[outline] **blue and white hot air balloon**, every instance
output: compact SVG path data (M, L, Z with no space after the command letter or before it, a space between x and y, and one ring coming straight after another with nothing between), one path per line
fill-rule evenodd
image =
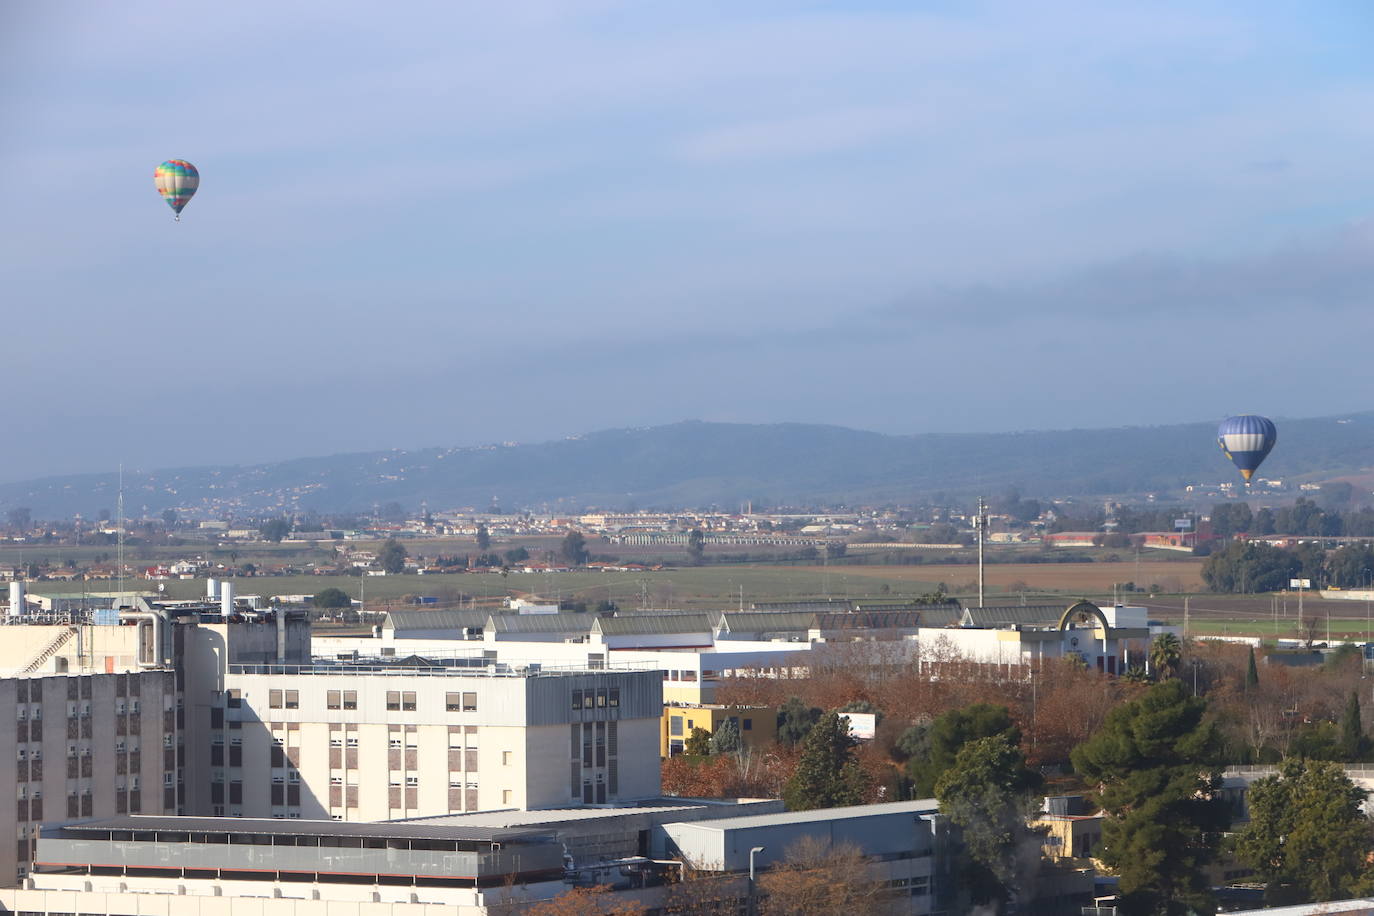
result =
M1222 450L1240 471L1247 483L1251 480L1253 474L1269 454L1277 440L1277 431L1274 423L1266 417L1255 415L1239 415L1226 418L1218 427L1218 442Z

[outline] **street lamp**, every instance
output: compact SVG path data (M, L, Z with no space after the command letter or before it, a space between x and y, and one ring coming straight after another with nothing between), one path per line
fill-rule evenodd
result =
M755 879L755 856L759 853L764 851L766 847L762 846L751 847L749 854L749 910L751 914L757 912L757 899Z

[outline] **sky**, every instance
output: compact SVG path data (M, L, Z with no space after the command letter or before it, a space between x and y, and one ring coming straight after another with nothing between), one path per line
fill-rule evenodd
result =
M993 3L548 0L383 4L337 1L79 4L17 0L0 5L0 256L10 440L0 481L69 472L267 461L348 451L544 440L593 430L689 420L827 423L898 433L1134 426L1218 418L1237 411L1311 417L1371 408L1374 280L1374 9L1366 3ZM196 163L203 183L178 224L153 188L153 167L171 157Z

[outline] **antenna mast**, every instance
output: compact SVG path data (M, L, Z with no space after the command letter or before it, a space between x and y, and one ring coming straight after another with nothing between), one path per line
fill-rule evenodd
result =
M986 508L983 498L979 496L977 504L977 514L975 522L977 533L978 563L978 604L980 608L984 607L985 576L984 571L984 549L985 531L987 523Z
M124 550L124 506L123 473L122 464L119 464L119 473L117 503L117 587L119 595L117 602L123 602L125 585ZM121 605L117 603L116 608Z

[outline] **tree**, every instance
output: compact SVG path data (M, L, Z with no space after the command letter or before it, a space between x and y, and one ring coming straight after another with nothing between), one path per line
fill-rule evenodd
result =
M490 536L487 527L484 523L479 523L477 527L475 536L477 549L481 552L485 552L489 549L491 542Z
M1349 697L1342 719L1341 749L1344 759L1348 761L1359 761L1364 757L1367 750L1367 740L1362 727L1360 706L1357 691L1352 690Z
M574 887L549 900L533 903L520 902L512 905L511 913L520 912L532 916L641 916L646 911L642 904L633 900L617 900L611 894L611 887L604 885L589 887Z
M709 755L711 751L711 734L707 729L700 727L693 727L684 744L684 754L696 757Z
M961 828L965 847L976 865L990 874L999 888L987 898L1000 902L1010 895L1018 899L1023 891L1021 877L1039 870L1040 844L1027 822L1040 805L1036 793L1044 783L1039 774L1027 768L1020 750L1008 741L1005 734L967 742L960 750L953 766L940 777L935 789L941 811Z
M714 754L731 754L740 752L742 744L741 733L736 719L726 718L711 736L710 743L710 752Z
M687 544L688 559L690 564L696 566L700 565L704 562L705 539L704 532L699 528L694 528L689 532Z
M405 568L405 561L408 555L406 548L396 538L388 538L378 552L377 559L380 566L389 575L401 574Z
M1255 781L1248 792L1249 823L1236 839L1236 852L1267 882L1266 901L1269 905L1284 905L1346 898L1369 893L1369 855L1372 847L1369 822L1360 809L1366 794L1352 783L1337 763L1288 759L1281 765L1279 774Z
M319 609L331 609L348 608L352 606L352 600L349 595L340 589L333 587L329 587L317 592L312 599L313 605Z
M268 520L260 525L259 530L260 536L265 540L278 544L291 530L290 522L285 519L277 518Z
M166 527L171 528L176 525L178 518L176 511L174 509L168 508L161 513L161 517Z
M1176 676L1182 660L1180 639L1173 633L1162 633L1152 642L1150 650L1150 661L1152 669L1158 678L1163 679L1171 678Z
M9 526L20 531L27 531L31 525L32 519L31 510L27 507L17 507L8 511L7 516Z
M530 556L528 550L522 546L518 546L504 552L502 555L506 562L510 564L520 563L526 561Z
M931 797L940 778L954 763L959 752L965 744L978 739L1002 735L1014 746L1019 745L1022 732L1013 724L1007 707L983 703L978 703L943 713L933 721L925 737L925 754L913 756L908 763L908 774L912 780L914 797L919 798Z
M1251 526L1253 521L1252 511L1248 504L1239 502L1217 504L1213 508L1211 514L1211 525L1213 533L1222 538L1228 538L1235 534L1247 532Z
M794 745L803 740L809 733L822 714L822 709L807 706L799 697L792 696L780 707L777 717L777 732L779 741L788 745Z
M1076 771L1094 790L1094 799L1106 813L1100 858L1118 872L1122 915L1210 913L1215 910L1203 868L1212 857L1216 842L1208 835L1224 830L1229 823L1229 809L1220 795L1223 742L1214 724L1206 718L1206 702L1190 695L1179 680L1159 682L1141 696L1114 709L1094 736L1070 754Z
M759 880L759 891L764 896L758 909L762 916L810 916L814 914L844 914L848 916L877 916L894 911L887 883L876 874L858 847L848 843L834 843L812 836L805 836L786 847L784 862L768 870ZM732 911L735 907L721 907L720 912Z
M1245 680L1246 690L1259 686L1259 678L1254 647L1250 645L1249 649L1246 675Z
M849 733L847 724L838 713L832 712L822 716L803 741L801 755L796 771L783 789L783 799L788 809L793 811L863 804L868 788L868 776L855 759L854 750L856 743Z
M581 566L585 564L590 556L585 544L585 536L579 531L570 531L563 539L560 545L560 554L567 563L573 566Z

